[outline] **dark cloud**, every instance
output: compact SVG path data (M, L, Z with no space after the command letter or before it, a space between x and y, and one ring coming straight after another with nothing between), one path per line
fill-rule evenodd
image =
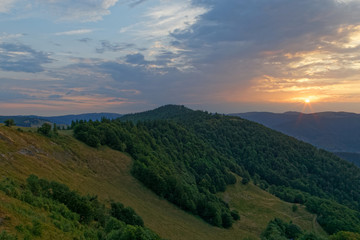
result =
M98 64L98 68L101 72L105 73L110 74L115 81L124 82L131 82L135 83L138 82L142 82L151 76L146 73L146 71L143 67L135 66L131 66L127 64L122 64L115 62L107 62L99 65Z
M0 43L0 49L3 49L0 53L0 69L7 71L22 72L28 72L33 73L45 71L42 65L48 63L52 63L53 61L49 56L49 54L39 51L37 51L26 45L21 44L7 43Z
M83 39L78 39L79 42L87 43L93 40L90 38L81 38Z
M143 55L139 53L135 54L132 54L126 55L125 59L127 63L142 65L148 64L149 62L145 60L145 59L144 55Z
M121 51L126 49L135 47L135 44L127 43L122 44L116 43L112 43L106 40L104 40L100 42L101 47L97 48L96 47L96 52L99 53L104 53L105 51L116 52Z
M53 95L49 95L47 98L52 100L61 99L62 99L62 95L58 95L57 94Z
M360 19L358 12L360 6L359 2L354 1L349 4L340 4L334 0L307 0L299 1L277 0L270 1L266 0L247 1L231 0L222 1L208 0L193 0L193 4L198 5L204 5L210 9L208 12L201 16L198 22L191 27L191 31L177 32L172 33L175 39L173 46L180 46L184 48L197 50L190 54L192 58L202 58L202 60L215 59L230 57L241 58L246 58L250 55L255 55L261 51L282 49L287 46L295 51L297 50L314 49L321 43L321 37L326 36L334 36L339 27L348 24L359 23Z
M132 0L130 4L128 5L131 7L135 7L140 4L145 2L146 1L148 0Z

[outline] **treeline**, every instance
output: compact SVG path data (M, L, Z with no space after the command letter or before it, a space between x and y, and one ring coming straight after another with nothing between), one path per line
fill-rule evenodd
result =
M226 185L235 183L237 178L228 170L232 164L225 158L220 155L200 139L176 123L167 121L152 121L133 123L116 120L110 121L104 118L102 121L88 122L81 121L73 125L75 137L94 147L102 145L107 145L115 149L128 152L135 160L132 170L133 175L160 196L165 198L183 209L199 216L212 225L228 228L240 217L236 211L230 211L229 206L214 194L220 191L225 191ZM244 170L239 167L237 172L241 173Z
M297 225L290 222L288 223L278 218L273 219L269 222L267 227L261 235L261 240L286 240L290 239L295 240L326 240L323 237L311 232L305 232L298 226Z
M27 180L26 184L22 186L7 178L0 182L0 190L9 196L16 198L33 206L49 212L49 214L55 227L66 233L71 233L74 239L109 240L113 240L117 239L126 240L137 239L142 240L159 239L161 238L149 229L145 227L142 218L131 208L117 202L111 203L110 210L98 200L96 196L82 196L77 192L70 189L65 185L54 181L48 181L44 179L40 179L34 175L30 175ZM19 235L23 235L25 240L34 237L41 236L43 231L43 223L38 219L34 219L31 225L19 225L15 227ZM16 235L3 232L0 235L5 239L17 239Z
M328 205L326 208L317 207L318 221L328 233L333 233L329 226L333 224L332 217L338 220L336 231L344 230L358 232L360 224L354 216L358 216L360 208L360 170L353 165L344 161L332 154L258 124L238 118L199 111L193 111L182 106L173 106L169 105L143 113L127 115L117 120L110 121L105 119L95 122L78 122L73 124L75 136L91 146L107 145L115 149L128 152L135 159L133 174L156 193L168 199L184 209L199 215L212 224L219 226L229 226L231 213L226 203L216 197L214 193L224 190L227 184L235 183L234 173L240 175L245 183L251 178L255 184L287 201L304 204L315 203L320 206ZM309 211L316 212L309 206ZM341 204L342 210L337 210Z
M309 232L303 231L300 227L295 224L291 222L288 223L278 218L275 218L269 222L267 228L262 232L261 237L262 240L286 240L290 239L295 240L323 240L327 239L332 240L355 240L360 239L360 234L346 231L339 231L335 234L332 235L327 238L313 232Z

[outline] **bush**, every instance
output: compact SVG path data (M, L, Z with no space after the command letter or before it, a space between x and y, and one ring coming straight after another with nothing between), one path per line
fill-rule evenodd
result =
M292 211L295 212L298 210L298 206L294 204L292 206Z
M238 221L236 220L240 220L240 216L238 211L237 210L233 210L231 211L231 215L233 219L233 220Z
M120 203L112 203L111 206L111 210L110 212L112 217L113 217L117 219L126 223L126 224L140 226L144 226L144 223L141 217L137 215L133 209L129 207L124 207L124 205Z
M337 233L331 236L330 235L330 240L356 240L360 239L360 234L358 233L342 231L341 231Z
M2 231L0 234L0 240L17 240L17 237L14 236L9 234L5 231Z
M4 121L5 125L5 126L10 127L15 125L15 123L13 119L8 119Z
M33 224L31 231L34 236L41 236L42 234L42 224L37 220L33 220L32 224Z
M44 123L37 131L42 134L46 136L50 136L51 129L51 125L48 123Z
M250 181L250 179L246 177L244 177L241 182L243 182L241 183L245 185L248 184Z

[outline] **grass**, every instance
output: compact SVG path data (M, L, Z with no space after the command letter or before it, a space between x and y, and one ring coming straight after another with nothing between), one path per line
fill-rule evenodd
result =
M325 236L327 235L316 221L314 223L313 220L316 215L311 214L306 210L304 206L298 204L295 212L292 210L293 204L285 202L254 185L252 183L244 185L240 183L240 179L238 179L237 184L228 187L225 193L220 194L230 205L234 209L238 210L241 216L241 221L236 223L234 227L237 227L246 234L253 236L258 236L258 233L263 231L268 222L276 217L280 218L288 222L291 221L295 224L300 226L304 230L315 232Z
M265 228L268 222L275 217L279 217L287 221L291 220L306 230L324 233L317 223L313 223L314 216L306 211L303 206L298 206L297 212L292 212L292 204L286 203L271 195L252 184L244 185L240 183L228 187L225 193L218 194L226 200L232 208L238 210L241 216L241 220L234 224L231 229L224 229L211 226L199 218L185 212L163 199L159 197L145 187L130 174L132 159L127 155L105 147L98 149L91 148L73 138L70 131L59 131L60 137L50 139L24 129L18 132L17 127L11 128L0 126L0 178L11 177L23 183L30 174L35 174L40 177L64 183L83 194L93 194L98 196L100 200L108 203L112 200L121 202L133 208L143 219L146 226L152 229L162 237L168 239L210 239L259 239L260 234ZM32 222L31 215L18 213L15 209L32 209L25 204L10 198L0 192L0 218L6 219L0 226L0 232L5 229L11 232L16 232L15 227L21 223L25 225ZM33 216L40 216L44 225L43 235L38 239L51 239L52 234L60 234L62 239L70 239L71 235L62 233L50 223L46 214L33 209Z

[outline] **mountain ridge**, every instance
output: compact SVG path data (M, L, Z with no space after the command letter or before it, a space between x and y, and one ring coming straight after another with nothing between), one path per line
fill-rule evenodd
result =
M93 121L100 120L104 117L110 119L114 119L123 116L123 114L101 112L103 113L92 113L74 114L55 116L48 116L26 115L3 116L0 116L0 122L3 122L8 119L13 119L16 125L26 127L33 127L40 126L46 122L55 123L59 125L70 125L72 121L81 120L95 120Z
M268 127L312 144L316 146L332 152L337 152L360 153L360 145L357 143L360 142L360 114L345 112L324 112L308 114L298 113L293 113L289 114L285 113L257 112L251 112L247 113L230 114L233 116L238 116L264 125Z
M224 189L228 184L232 184L233 180L228 173L232 172L242 177L247 184L249 177L262 188L289 202L305 204L309 210L320 215L319 222L330 235L341 230L360 231L360 223L358 217L360 195L358 187L360 174L360 169L331 153L251 121L234 116L227 116L223 114L212 114L202 111L196 111L180 106L167 105L147 112L127 115L116 120L110 121L105 120L99 123L89 122L80 123L74 128L75 136L79 139L92 146L106 145L129 153L135 160L133 175L160 196L164 196L169 200L186 210L205 218L211 217L209 222L215 225L227 223L226 204L213 208L211 215L204 214L200 199L204 197L201 193L213 194ZM172 197L183 191L184 198ZM219 219L215 221L212 214L220 214ZM177 174L178 179L173 179L171 174ZM210 210L211 206L205 206L205 212ZM210 148L210 152L200 150ZM170 168L164 163L171 164ZM182 132L188 135L178 134ZM179 184L179 188L173 187Z

